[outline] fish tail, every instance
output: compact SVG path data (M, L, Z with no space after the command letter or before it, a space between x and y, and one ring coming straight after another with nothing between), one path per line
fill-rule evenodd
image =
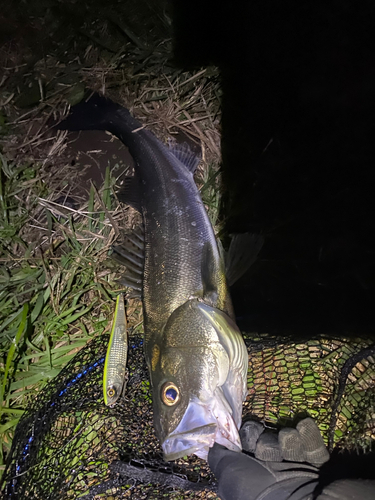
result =
M72 107L69 116L57 125L57 129L64 130L74 131L85 130L106 130L118 136L130 133L137 128L141 126L139 122L133 118L127 109L105 97L98 94L94 94L88 99L84 99L78 104Z

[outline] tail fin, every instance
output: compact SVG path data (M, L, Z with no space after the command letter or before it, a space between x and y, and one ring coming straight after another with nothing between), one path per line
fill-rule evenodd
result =
M72 107L69 116L57 125L57 129L73 131L84 130L107 130L117 135L119 118L121 119L122 127L127 126L125 128L134 129L141 125L130 115L129 111L118 104L105 97L98 94L95 94L87 100L83 100L78 104Z

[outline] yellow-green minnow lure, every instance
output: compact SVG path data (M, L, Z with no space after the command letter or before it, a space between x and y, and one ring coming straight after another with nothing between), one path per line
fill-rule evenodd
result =
M104 400L105 404L110 406L114 405L125 388L126 376L126 370L128 343L127 336L127 325L125 313L124 299L121 293L117 298L114 318L108 347L105 361L104 370L103 386Z

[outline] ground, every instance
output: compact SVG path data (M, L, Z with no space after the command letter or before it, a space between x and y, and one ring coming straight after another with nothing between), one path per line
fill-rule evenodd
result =
M1 190L2 218L1 342L3 382L1 424L3 464L8 453L16 424L27 402L93 337L109 331L115 296L121 288L116 281L120 274L108 257L108 250L120 232L137 223L137 216L131 208L121 206L113 194L124 173L132 168L131 159L120 142L104 133L66 134L53 127L87 91L98 91L126 106L164 140L186 141L199 150L202 143L202 161L197 174L197 181L201 186L214 223L218 223L217 171L220 151L218 71L210 67L196 72L183 72L171 64L171 21L164 5L134 2L110 2L103 17L101 2L83 3L46 1L13 5L3 11L0 21L2 34L0 58L2 68L0 113L2 162ZM141 307L137 300L130 300L127 310L130 330L136 334L142 327ZM14 347L8 350L14 337Z
M133 210L120 204L114 194L123 174L132 168L131 160L119 142L105 133L66 134L53 128L87 92L98 91L122 104L163 140L188 141L192 147L201 148L202 158L196 179L216 231L227 242L230 226L263 233L267 242L259 261L232 291L240 325L246 330L251 362L247 411L277 423L281 404L292 394L297 398L281 410L282 417L294 415L305 391L310 391L304 402L327 432L333 396L332 380L337 380L342 366L351 355L372 342L365 337L371 330L373 316L368 306L373 295L372 257L367 218L361 219L365 229L359 239L356 221L346 200L349 196L359 208L366 178L353 187L338 183L337 190L311 205L297 200L312 199L322 177L310 175L308 168L299 170L298 161L304 158L303 148L293 158L277 156L287 142L265 144L265 165L253 164L257 179L254 190L246 180L239 191L257 200L257 217L243 210L240 216L226 213L221 204L220 178L222 101L226 110L235 102L243 100L243 94L227 87L230 79L239 83L240 70L228 76L228 68L221 74L216 66L203 66L186 72L173 59L172 13L168 2L131 1L86 2L48 0L31 2L14 2L2 9L0 16L0 146L2 169L0 181L0 262L0 367L2 374L0 431L3 470L15 428L25 408L88 342L110 331L115 296L121 288L116 280L121 272L111 261L107 251L120 233L138 223ZM336 442L350 443L351 419L366 430L362 448L369 446L368 437L374 436L373 393L373 357L356 363L335 436ZM127 309L130 330L136 336L142 333L141 303L132 298ZM147 380L137 377L133 388L148 396ZM358 396L367 405L368 413L358 416ZM229 140L242 128L238 125L223 136ZM224 164L235 150L228 146L224 148ZM149 415L148 440L154 439ZM341 337L320 340L320 333ZM242 197L237 207L247 206ZM239 89L247 84L244 77ZM214 494L205 491L206 499ZM339 228L333 235L332 225Z

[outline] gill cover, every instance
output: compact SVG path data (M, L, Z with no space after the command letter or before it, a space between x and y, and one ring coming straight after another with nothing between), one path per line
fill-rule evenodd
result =
M245 399L247 394L248 353L242 336L235 322L227 315L220 310L203 303L199 302L198 307L205 317L209 320L216 331L220 342L224 348L228 356L230 369L226 380L222 387L225 395L234 413L234 417L239 429L241 424L242 410L242 403Z
M195 320L190 316L191 322L198 322L205 331L207 343L204 347L201 343L190 348L193 355L190 363L193 369L188 378L190 391L182 413L174 428L170 429L162 443L163 452L166 460L173 460L193 453L206 460L209 449L216 442L234 451L241 451L241 444L238 432L241 423L242 405L247 393L247 378L248 356L245 344L236 324L223 312L213 307L195 300L181 308L187 313L188 309L196 311ZM173 359L179 356L179 349L175 344L170 351L170 355ZM193 387L190 385L200 370L201 381ZM180 348L186 360L189 348L185 345ZM182 385L182 391L186 394L186 386ZM183 325L187 325L186 317Z

